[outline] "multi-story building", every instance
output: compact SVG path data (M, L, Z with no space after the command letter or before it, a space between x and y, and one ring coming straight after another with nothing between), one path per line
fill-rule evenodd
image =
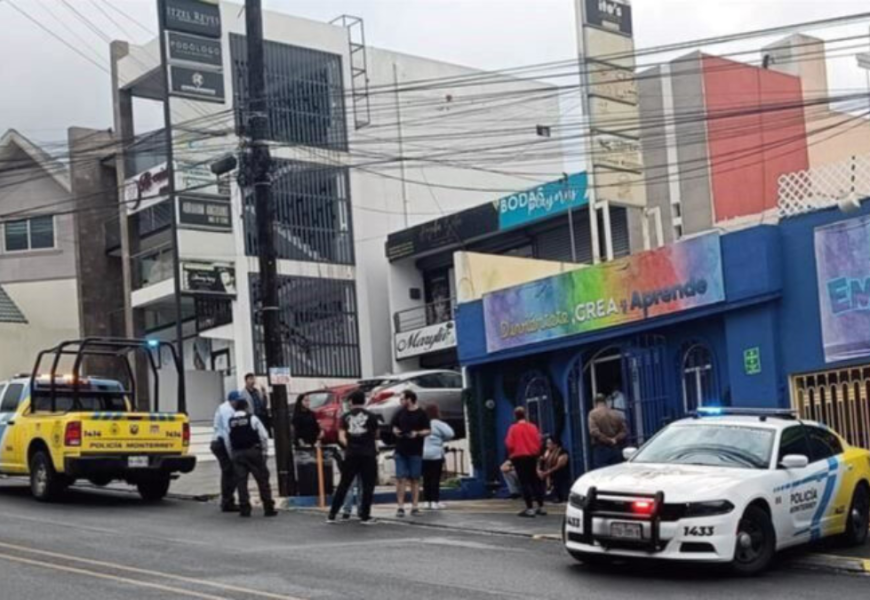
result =
M540 141L540 129L558 121L558 99L551 86L366 46L360 20L346 17L330 25L268 12L264 18L270 141L274 164L272 196L275 206L284 350L294 380L291 393L391 371L392 331L384 240L391 231L484 202L495 191L521 189L562 171L559 158L523 165L521 177L507 155L496 166L470 168L467 158L496 145L501 151L520 155L524 145ZM246 371L266 374L259 318L257 244L253 200L232 175L219 181L209 172L209 164L223 154L239 151L245 131L248 99L245 23L238 4L220 3L218 28L211 39L194 38L208 67L172 66L172 89L189 97L169 96L169 108L177 207L167 198L167 146L164 131L141 134L140 108L165 98L158 39L139 47L116 41L112 51L118 159L118 185L123 186L120 234L128 334L175 338L176 292L180 291L187 371L201 398L188 399L195 419L209 413L220 388L236 387ZM493 123L511 123L495 140L478 135ZM209 93L209 103L189 98ZM172 226L174 209L177 213L177 233Z

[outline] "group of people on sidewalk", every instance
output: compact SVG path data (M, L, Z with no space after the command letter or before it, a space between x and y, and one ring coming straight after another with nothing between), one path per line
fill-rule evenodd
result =
M221 511L226 512L238 512L241 517L251 517L252 508L248 486L249 477L253 476L260 494L265 516L272 517L277 515L271 490L270 477L267 462L269 443L269 434L262 418L255 413L257 405L249 401L252 394L234 390L217 409L214 418L214 433L210 449L219 463L221 474ZM238 504L234 501L237 493Z
M408 389L401 395L401 407L392 420L390 427L396 441L394 454L396 474L397 517L404 517L407 491L411 492L411 515L419 515L420 479L424 480L424 499L429 509L436 510L443 507L440 501L440 486L445 454L444 444L456 435L449 425L440 419L438 405L430 405L424 409L419 406L416 394ZM359 496L358 517L363 524L372 524L371 507L378 476L377 445L380 428L380 419L365 409L365 394L361 391L355 391L349 396L350 410L342 416L339 426L339 445L345 450L341 468L341 480L332 500L327 522L335 523L340 511L344 520L350 519L354 500Z
M517 407L514 411L514 423L509 429L504 442L508 458L500 467L511 498L523 498L526 507L518 515L526 518L547 515L543 502L548 495L556 504L567 501L572 481L569 456L557 436L548 435L542 443L542 435L538 427L528 420L525 408ZM595 407L588 415L588 424L592 450L592 468L596 469L622 462L622 447L627 436L627 430L624 412L612 406L604 395L600 394L595 398Z

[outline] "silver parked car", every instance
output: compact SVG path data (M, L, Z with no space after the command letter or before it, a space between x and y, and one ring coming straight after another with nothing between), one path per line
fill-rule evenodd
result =
M438 404L442 417L456 432L458 438L464 437L465 433L464 411L462 402L463 380L461 373L447 370L426 370L388 375L361 381L360 386L367 394L367 409L382 419L385 428L387 428L400 407L400 397L403 391L412 390L417 394L419 406L424 407L429 404Z

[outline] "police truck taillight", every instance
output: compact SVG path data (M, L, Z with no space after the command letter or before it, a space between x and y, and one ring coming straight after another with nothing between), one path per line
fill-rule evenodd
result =
M191 437L190 428L190 424L186 422L183 425L183 435L182 433L183 445L185 447L190 445L190 435Z
M74 421L66 423L64 442L66 446L75 447L80 447L82 443L82 425L80 421Z

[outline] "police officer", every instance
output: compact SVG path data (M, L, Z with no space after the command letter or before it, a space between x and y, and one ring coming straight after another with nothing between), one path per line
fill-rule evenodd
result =
M268 445L268 433L259 418L249 413L247 400L235 391L231 396L235 412L228 424L230 446L237 482L240 517L251 517L251 508L248 486L248 475L253 475L259 490L266 517L277 516L275 509L270 486L270 477L267 465Z

